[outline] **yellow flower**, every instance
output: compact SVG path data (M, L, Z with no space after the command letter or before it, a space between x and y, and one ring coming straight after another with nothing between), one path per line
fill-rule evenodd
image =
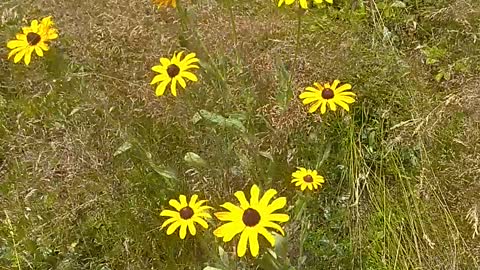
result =
M218 212L214 214L219 220L228 222L215 230L214 235L218 237L222 237L224 242L230 242L236 234L241 234L237 249L237 254L240 258L246 254L247 246L248 241L251 255L255 257L259 254L258 236L261 235L273 246L275 245L275 238L266 228L272 228L278 231L285 236L284 230L276 222L285 222L289 220L288 214L272 213L286 206L286 198L282 197L275 199L271 204L270 201L277 192L273 188L266 191L262 198L259 198L260 191L257 185L253 185L250 191L250 202L247 201L244 192L238 191L234 194L240 203L240 207L228 202L221 206L229 211L227 212Z
M299 97L303 100L303 104L313 103L309 110L310 114L311 113L315 112L319 107L322 114L326 112L327 103L332 111L336 111L338 105L343 108L347 111L349 111L349 106L347 105L355 102L354 96L356 96L355 93L348 91L352 86L349 84L344 84L337 88L340 82L339 80L335 80L331 86L328 82L323 86L318 83L313 83L316 88L312 87L306 87L306 92L303 92Z
M317 4L322 4L324 1L328 3L333 4L333 0L314 0L314 3Z
M183 51L182 51L177 54L174 54L171 60L167 58L160 58L160 63L162 64L152 67L153 71L160 73L159 75L156 75L150 83L152 85L159 83L159 84L156 88L156 95L159 96L163 95L165 91L168 84L170 83L171 92L175 97L177 94L177 81L184 89L186 86L186 82L184 78L194 82L198 81L197 76L188 70L196 68L198 69L199 67L193 63L199 63L199 59L197 58L195 53L191 53L187 55L182 59L181 58Z
M58 38L58 34L57 29L54 28L54 23L52 17L53 16L49 16L47 17L46 17L41 20L40 31L43 31L44 35L45 35L47 40L53 40L57 38Z
M190 233L193 237L196 233L195 223L199 224L206 229L208 225L205 219L212 217L206 210L213 208L208 206L202 205L208 201L204 200L197 201L198 195L194 194L191 198L189 203L188 203L185 195L179 195L179 201L172 199L169 202L170 205L176 209L176 211L168 210L164 210L160 213L160 217L161 216L171 217L163 223L161 227L162 229L167 226L169 226L167 230L167 235L171 235L175 230L180 227L179 235L182 240L186 237L187 227Z
M158 5L160 7L166 7L170 6L174 8L176 8L177 5L176 4L177 1L175 0L152 0L154 4Z
M278 7L280 7L285 3L286 5L290 5L294 3L296 1L294 0L279 0L278 5ZM300 3L301 8L306 9L308 9L308 5L307 0L299 0L299 5Z
M16 40L11 40L7 43L7 47L12 50L8 55L8 59L15 55L14 59L14 63L18 63L23 57L26 65L29 65L33 51L35 51L37 55L41 57L44 55L42 51L48 51L49 48L46 42L58 38L57 30L53 26L53 22L50 15L50 17L43 18L41 23L38 22L38 20L33 20L30 26L21 28L23 33L16 34Z
M322 186L321 184L325 182L323 177L317 174L317 171L315 170L306 169L301 167L297 167L298 170L293 173L292 174L293 179L290 183L296 183L295 186L300 186L301 190L302 191L303 191L308 187L309 190L317 189Z

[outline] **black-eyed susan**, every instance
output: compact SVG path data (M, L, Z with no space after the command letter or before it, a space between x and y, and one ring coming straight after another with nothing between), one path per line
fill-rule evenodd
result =
M176 8L177 4L177 1L175 0L153 0L151 1L159 7L167 7L172 6L170 7Z
M160 73L154 77L150 84L153 85L159 83L159 84L156 88L156 95L159 96L163 95L165 91L168 84L170 84L171 92L175 97L177 94L177 81L183 89L186 87L186 83L185 79L195 82L198 81L197 76L188 70L194 69L198 69L200 67L194 63L199 63L199 59L197 58L195 53L187 54L182 60L183 51L175 54L171 59L165 58L160 58L160 65L152 67L153 71Z
M278 7L281 7L283 4L288 5L294 4L293 3L297 0L279 0L278 5ZM308 5L307 0L299 0L300 7L304 9L308 9Z
M310 190L317 189L323 185L321 184L325 182L324 178L320 175L319 176L316 170L314 170L306 169L298 166L297 170L292 175L293 180L290 182L295 183L295 186L300 186L301 191L303 191L307 188Z
M353 87L349 84L344 84L338 87L340 80L336 80L330 85L329 83L325 83L323 87L320 83L314 83L314 87L306 87L306 91L299 95L300 99L303 99L303 104L308 104L313 103L309 110L310 114L314 112L320 107L320 111L323 115L326 111L327 103L332 111L336 111L338 105L343 108L347 111L349 111L349 106L347 105L355 102L355 93L348 91Z
M234 194L240 203L240 207L229 202L220 205L229 212L218 212L214 214L219 220L229 222L222 225L214 231L214 235L218 237L222 237L224 242L228 242L232 240L235 235L240 234L240 238L237 248L237 254L240 258L246 254L247 247L247 243L249 244L250 252L255 258L259 253L259 245L258 238L261 234L273 247L275 244L275 237L266 229L272 228L285 235L284 229L275 222L285 222L289 220L288 214L274 213L274 212L286 206L286 197L281 197L276 199L270 203L270 200L278 193L273 189L268 189L260 199L260 191L258 185L252 185L250 192L250 203L246 198L244 192L238 191Z
M212 217L207 211L213 207L202 205L208 201L204 200L197 201L198 195L194 194L188 203L185 195L179 195L179 201L172 199L169 202L170 205L175 208L176 211L168 210L164 210L159 214L162 216L171 217L163 223L161 227L162 229L169 225L167 231L167 235L170 235L176 230L180 227L179 235L181 239L185 239L187 230L187 227L191 235L196 235L196 230L195 223L200 224L204 229L208 228L208 223L204 220Z
M33 20L30 25L31 26L21 28L23 33L16 34L16 40L11 40L7 43L7 47L12 50L8 55L8 59L15 55L14 59L14 63L18 63L23 57L26 65L29 65L33 51L39 56L41 57L45 54L43 52L49 50L49 46L46 42L57 38L58 36L57 30L53 26L53 21L50 15L49 17L43 18L41 23L38 22L38 20Z

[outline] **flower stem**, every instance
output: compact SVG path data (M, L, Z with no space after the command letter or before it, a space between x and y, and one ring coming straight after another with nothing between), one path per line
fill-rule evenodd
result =
M238 41L236 28L235 17L233 11L233 2L230 0L228 4L228 11L230 19L230 22L232 30L232 35L233 43L237 59L237 63L239 60L239 55L240 57L238 46Z
M298 62L298 57L300 46L301 31L302 17L302 13L298 12L297 29L296 45L295 52L295 56L294 56L296 67Z

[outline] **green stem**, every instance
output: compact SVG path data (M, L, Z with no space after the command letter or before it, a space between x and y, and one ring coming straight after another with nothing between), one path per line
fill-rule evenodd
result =
M239 59L239 57L238 40L237 35L235 19L233 11L233 4L230 0L228 6L228 11L230 19L230 21L232 29L232 33L233 43L237 59L237 63Z
M297 66L299 52L300 46L301 32L302 16L302 15L299 11L298 15L297 32L296 42L295 55L294 60L295 58L295 65Z

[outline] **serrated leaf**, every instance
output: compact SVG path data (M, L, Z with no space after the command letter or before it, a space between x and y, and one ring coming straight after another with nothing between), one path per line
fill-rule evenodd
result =
M406 8L406 4L404 2L400 1L396 1L390 5L392 6L390 7L405 8Z
M129 142L127 141L125 142L117 149L113 155L114 157L123 153L130 149L132 146L133 145Z
M205 160L203 159L197 154L193 152L187 152L184 157L185 162L190 165L194 167L205 167L207 164Z
M226 118L218 114L214 113L204 110L199 110L199 115L204 119L220 126L225 127L232 127L243 132L247 131L246 130L245 126L243 124L240 120L233 118Z

